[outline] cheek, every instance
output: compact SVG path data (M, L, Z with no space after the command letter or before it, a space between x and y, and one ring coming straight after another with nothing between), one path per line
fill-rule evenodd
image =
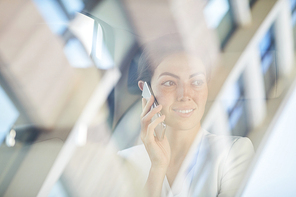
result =
M161 92L163 93L156 94L156 96L155 96L159 104L163 105L164 107L172 98L171 94L165 93Z
M207 99L208 94L208 90L209 89L205 88L198 93L199 95L199 99L202 101L206 101Z
M163 111L168 111L170 106L176 101L176 89L166 90L158 87L154 89L154 94L159 104L161 104L163 107ZM207 86L205 86L205 87L199 90L192 90L190 94L191 94L190 96L195 103L199 105L205 105L205 104L207 100L208 92Z
M173 92L161 90L162 89L156 89L154 93L157 100L159 104L161 104L163 106L163 110L167 110L169 108L170 104L172 104L174 101L174 96Z
M196 90L194 92L194 96L193 94L192 98L196 104L200 105L202 106L203 104L204 106L207 100L208 95L208 91L207 87L202 88L204 89Z

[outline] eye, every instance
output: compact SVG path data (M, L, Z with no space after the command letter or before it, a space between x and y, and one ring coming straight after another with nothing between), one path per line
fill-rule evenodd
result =
M167 81L162 84L162 85L170 87L171 86L172 86L176 84L172 81Z
M197 80L192 83L194 86L201 86L205 83L204 82L203 80Z

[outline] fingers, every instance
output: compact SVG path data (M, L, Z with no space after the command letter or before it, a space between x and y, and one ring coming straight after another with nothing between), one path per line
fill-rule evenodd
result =
M154 136L153 133L156 126L161 122L164 121L164 116L159 117L155 120L153 122L157 121L156 122L152 124L151 119L159 112L161 111L162 107L162 105L158 105L158 106L152 109L151 108L152 105L155 99L152 95L148 101L145 100L147 99L142 99L142 108L143 110L141 116L141 137L142 141L145 139L148 133L148 126L150 125L151 126L149 127L154 129L151 129L152 135L151 139L155 137ZM157 123L158 121L159 123ZM154 125L155 123L155 127Z
M153 98L152 94L150 98L147 103L146 99L143 98L142 101L142 110L143 108L142 112L141 117L142 118L149 112L154 101L154 96Z
M145 98L142 98L142 111L143 111L147 102Z
M154 140L154 131L157 125L163 122L165 118L165 115L163 115L159 117L149 124L147 128L147 133L146 135L149 140Z
M162 105L159 105L155 108L154 108L150 111L141 119L142 123L142 125L145 129L151 122L151 120L153 117L154 116L159 112L161 111L162 107Z
M163 114L161 117L159 117L152 122L148 125L146 130L145 131L147 132L142 132L141 135L141 139L145 145L145 146L150 145L155 143L154 131L158 124L159 124L164 121L165 117Z

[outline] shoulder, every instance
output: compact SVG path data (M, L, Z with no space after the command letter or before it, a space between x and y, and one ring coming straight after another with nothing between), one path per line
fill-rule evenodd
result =
M207 151L211 156L211 160L214 164L215 168L219 169L220 178L231 169L235 169L241 173L248 168L248 166L252 159L254 154L254 149L252 143L250 139L246 137L234 136L225 136L212 134L206 131L205 130L204 135L203 146Z
M250 139L246 137L232 136L221 136L209 133L210 132L204 131L204 142L207 142L205 146L209 147L209 149L211 156L211 164L213 165L212 172L216 174L215 178L217 178L214 182L218 183L217 193L220 196L234 196L240 185L241 181L242 181L252 159L254 154L254 149L252 143Z
M211 149L213 149L221 154L223 153L227 155L224 156L226 156L230 154L235 154L252 155L254 154L254 150L253 145L250 139L246 137L234 136L228 136L218 135L212 134L205 130L203 131L205 140L209 145Z

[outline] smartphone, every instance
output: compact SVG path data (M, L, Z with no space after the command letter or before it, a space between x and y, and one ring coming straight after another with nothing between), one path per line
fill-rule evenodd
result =
M149 84L146 82L144 82L144 85L142 93L142 97L146 99L147 103L150 98L152 94L154 98L154 102L151 107L151 110L157 106L158 104L158 103ZM165 134L166 125L163 121L162 123L158 124L155 129L154 135L159 139L157 140L161 140L163 139ZM161 112L159 112L152 118L151 122L162 115Z

